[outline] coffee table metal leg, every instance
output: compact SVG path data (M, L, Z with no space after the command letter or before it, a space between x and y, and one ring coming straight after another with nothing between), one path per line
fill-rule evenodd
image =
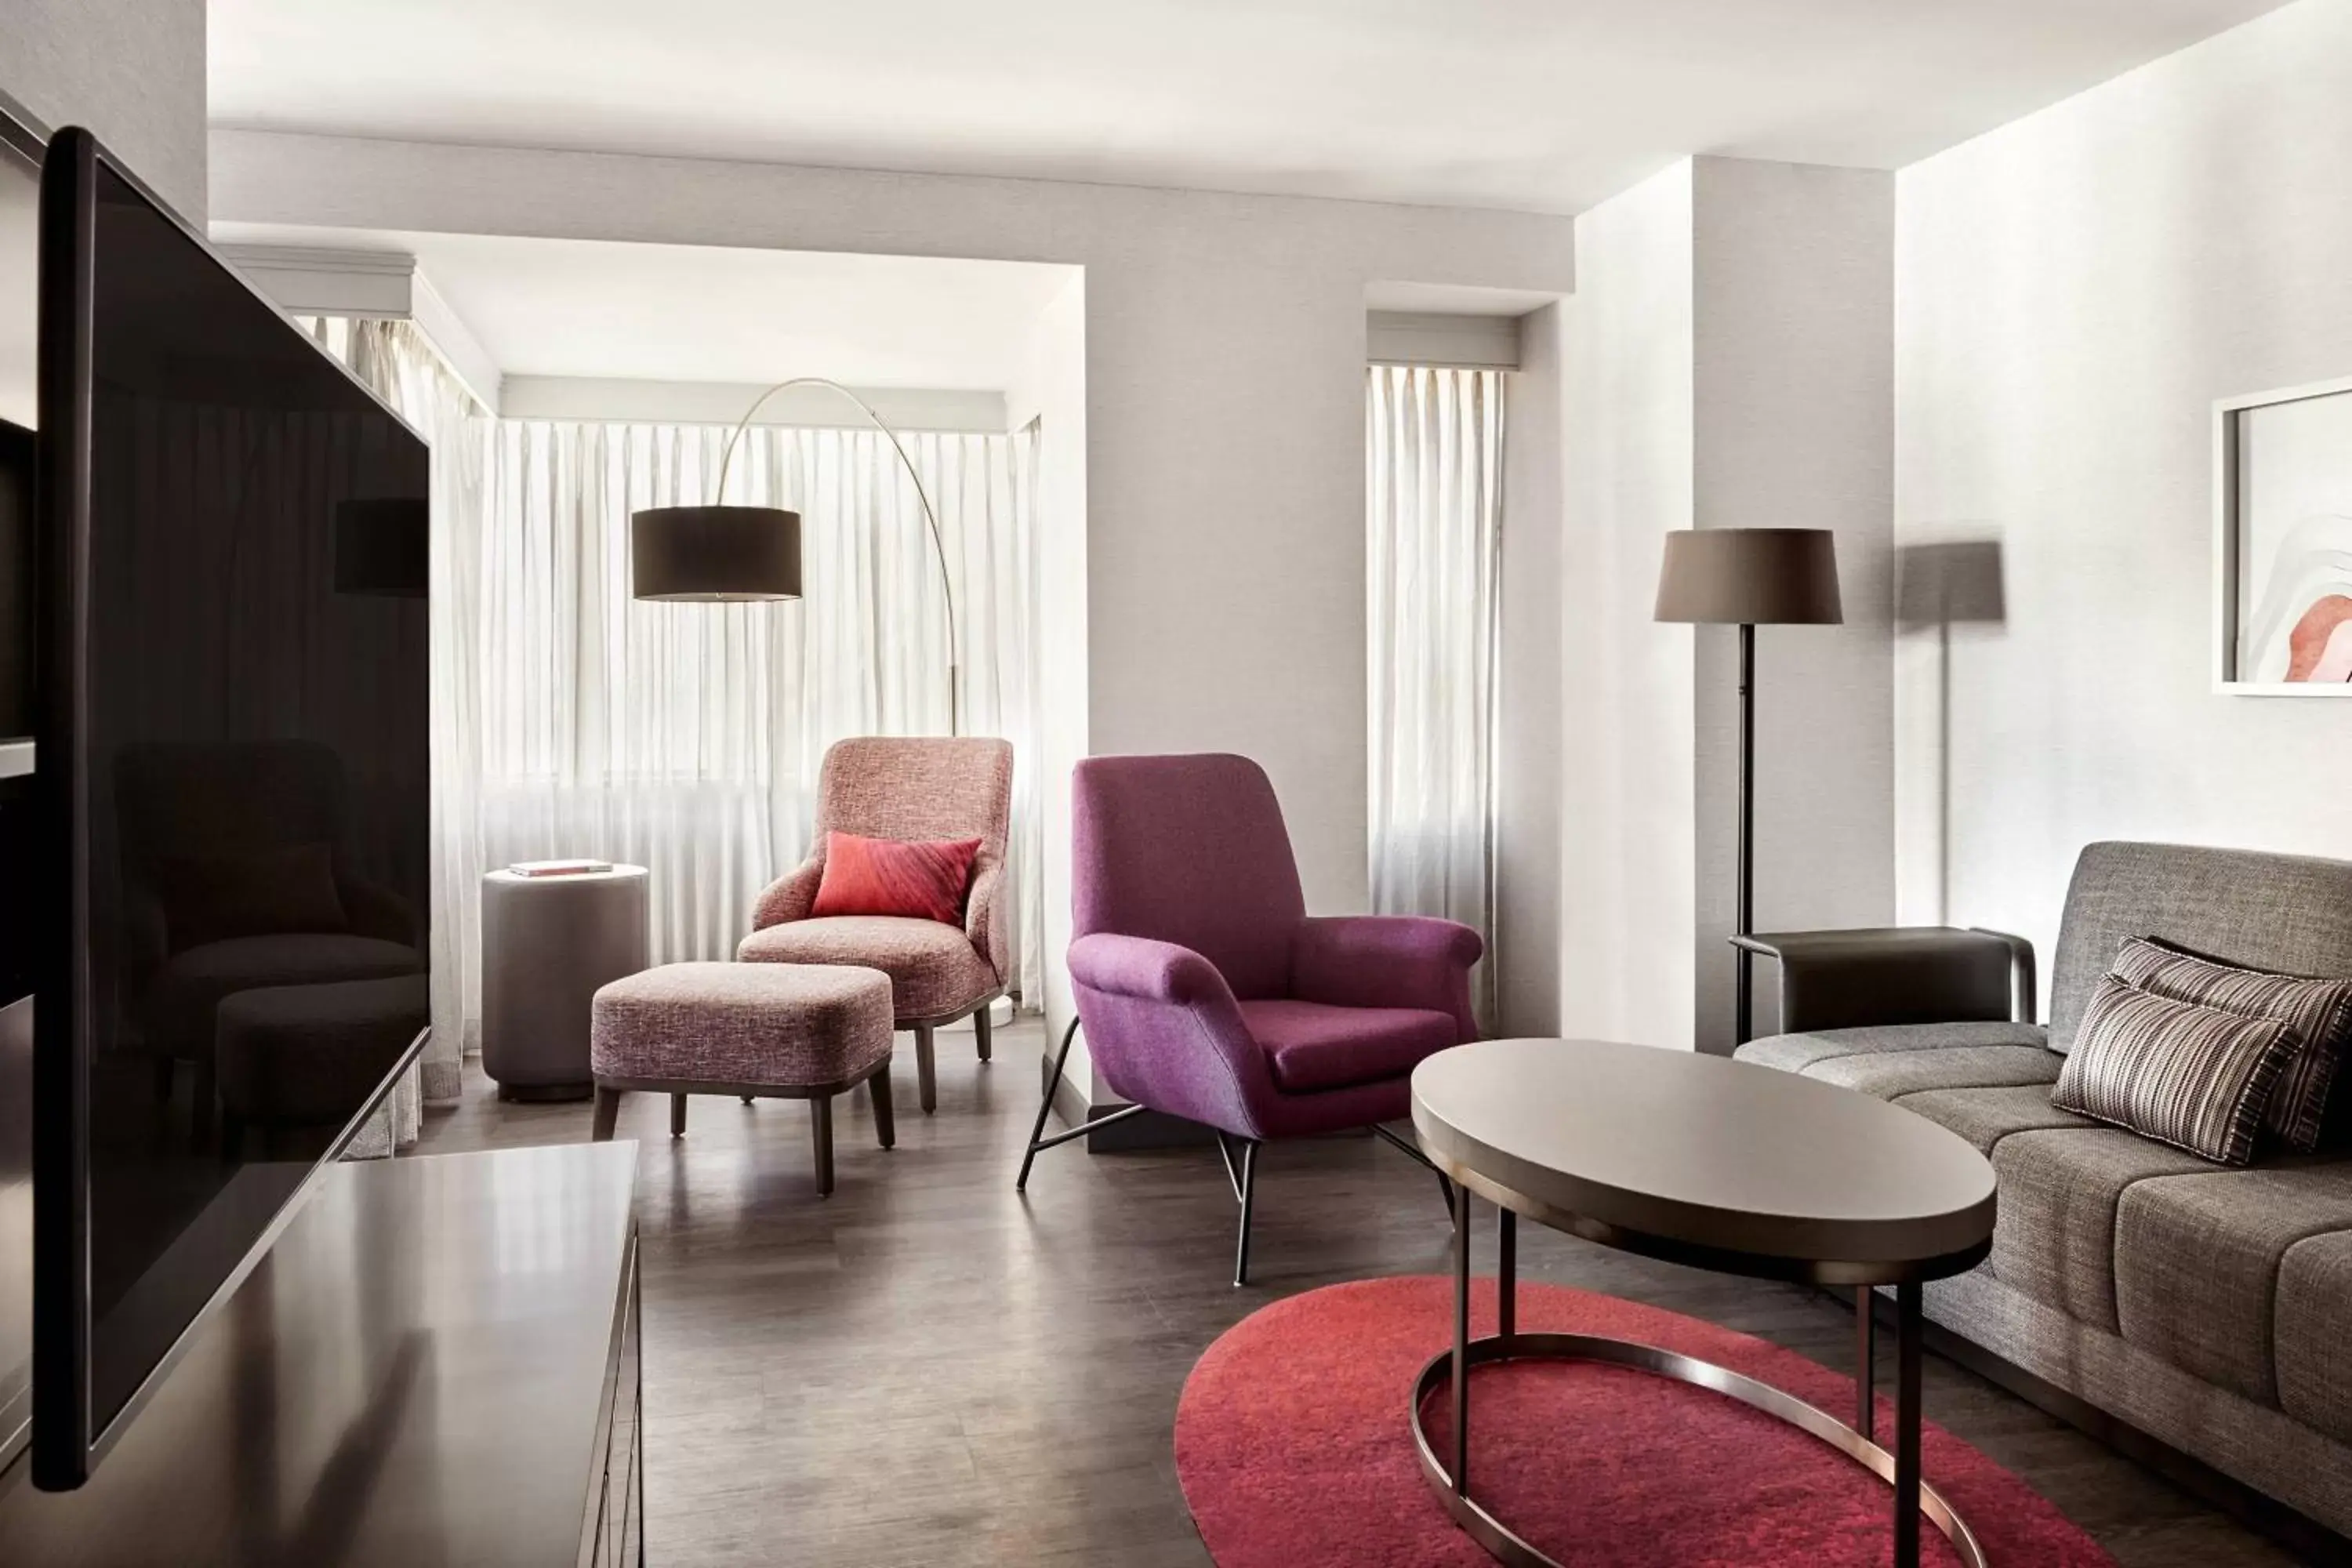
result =
M1516 1335L1517 1213L1507 1206L1498 1209L1497 1336L1507 1346Z
M1856 1289L1856 1417L1853 1429L1864 1438L1874 1440L1874 1369L1876 1347L1874 1331L1874 1289L1866 1285Z
M1452 1385L1454 1456L1452 1479L1455 1494L1467 1497L1468 1436L1469 1408L1468 1402L1471 1213L1472 1194L1466 1184L1455 1184L1454 1245L1454 1303Z
M1917 1568L1920 1556L1922 1286L1916 1281L1898 1285L1896 1422L1894 1488L1895 1568Z

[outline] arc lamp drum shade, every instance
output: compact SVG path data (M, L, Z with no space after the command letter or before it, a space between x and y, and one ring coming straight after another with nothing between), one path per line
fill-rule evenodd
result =
M1718 528L1667 532L1654 618L1660 622L1748 625L1836 625L1843 620L1832 533L1828 530L1781 528Z
M645 509L632 515L632 592L635 598L677 602L762 602L802 597L801 515L783 509L740 505L702 505Z

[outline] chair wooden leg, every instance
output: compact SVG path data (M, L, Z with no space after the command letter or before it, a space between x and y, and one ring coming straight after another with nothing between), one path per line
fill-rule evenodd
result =
M991 1062L992 1055L992 1025L991 1016L992 1003L984 1004L973 1016L978 1058L982 1063Z
M748 1093L740 1097L741 1103L748 1108L752 1105L755 1098Z
M811 1099L812 1127L816 1182L820 1196L829 1196L835 1188L835 1174L832 1115L832 1096L818 1096Z
M923 1025L915 1027L919 1102L924 1114L935 1112L937 1100L934 1031L930 1026Z
M599 1085L595 1088L592 1137L593 1142L608 1142L614 1137L624 1091Z
M879 1147L887 1150L895 1147L895 1117L891 1088L889 1067L887 1063L866 1081L871 1101Z
M688 1095L674 1092L670 1097L670 1133L673 1139L682 1138L686 1132Z

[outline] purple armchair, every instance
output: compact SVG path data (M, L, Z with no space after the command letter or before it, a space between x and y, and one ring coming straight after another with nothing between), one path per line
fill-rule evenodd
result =
M1080 762L1074 775L1074 936L1067 958L1079 1015L1063 1038L1017 1187L1039 1151L1148 1109L1202 1123L1215 1131L1241 1210L1234 1283L1245 1283L1257 1147L1267 1140L1368 1128L1418 1160L1419 1151L1381 1124L1409 1115L1411 1070L1431 1053L1475 1038L1468 973L1484 951L1479 934L1456 921L1416 917L1308 917L1278 801L1264 771L1244 757L1213 755L1101 757ZM1131 1106L1087 1125L1045 1139L1045 1121L1076 1030L1082 1025L1102 1079Z

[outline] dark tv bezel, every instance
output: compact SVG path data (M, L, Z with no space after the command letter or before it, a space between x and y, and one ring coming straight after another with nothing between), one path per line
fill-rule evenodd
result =
M37 922L45 939L34 961L34 1237L31 1480L42 1491L79 1489L178 1363L194 1337L236 1289L316 1190L320 1181L420 1055L431 1029L421 1030L232 1268L111 1415L100 1424L92 1406L89 1251L89 968L75 942L88 911L89 826L78 808L89 779L86 733L87 584L93 428L95 225L100 164L178 229L200 255L274 313L278 310L85 128L67 127L55 132L41 160L37 384L35 741L34 804L47 823L29 895L72 918ZM430 450L425 437L332 356L313 342L312 350Z

